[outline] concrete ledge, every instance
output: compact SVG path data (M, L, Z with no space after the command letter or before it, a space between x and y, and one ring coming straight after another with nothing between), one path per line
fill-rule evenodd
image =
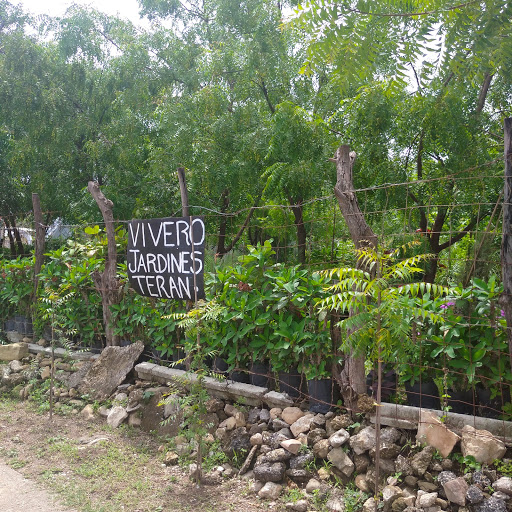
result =
M70 359L77 360L94 360L98 358L100 354L94 354L90 352L73 352L60 348L56 348L54 351L56 357L66 357ZM44 354L50 356L52 352L51 347L43 347L36 344L29 343L28 346L29 353L38 354Z
M221 380L211 377L205 377L203 381L208 392L214 397L226 399L238 399L242 398L245 403L252 406L260 406L265 403L270 407L286 407L292 405L293 401L284 394L273 391L269 392L267 388L232 381L227 379ZM170 382L182 383L186 386L197 379L197 376L193 373L157 365L156 364L144 362L134 366L139 379L154 381L162 384L166 384Z
M487 430L504 441L508 446L512 446L512 422L501 420L476 416L472 416L450 412L446 413L442 411L434 410L430 411L439 417L445 417L444 424L451 430L459 434L465 425L470 425L479 430ZM398 428L411 429L417 429L419 421L421 408L416 407L387 403L381 403L381 424L387 426L393 426ZM372 414L370 420L375 424L375 414Z

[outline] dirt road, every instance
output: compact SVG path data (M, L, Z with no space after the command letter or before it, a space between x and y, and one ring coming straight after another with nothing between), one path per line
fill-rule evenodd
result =
M25 479L21 474L0 462L0 509L3 512L74 512L69 509L65 509L58 506L51 496L45 491L29 480Z

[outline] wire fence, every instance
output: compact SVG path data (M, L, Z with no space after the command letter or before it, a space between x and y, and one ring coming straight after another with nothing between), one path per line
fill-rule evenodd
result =
M381 401L391 404L407 404L425 408L504 420L512 418L510 398L511 372L507 328L501 305L501 268L500 247L502 239L503 175L487 172L498 160L456 175L362 188L355 191L365 218L376 234L384 255L408 243L413 255L433 254L414 275L415 281L429 280L446 287L447 292L422 297L423 318L408 317L405 309L393 311L389 321L403 324L389 328L389 339L381 342L375 330L373 343L368 343L366 357L367 393L377 401L378 381L381 385ZM357 267L357 257L349 231L334 195L319 194L318 198L305 198L293 204L262 204L232 212L222 212L208 206L190 205L191 214L203 216L206 227L205 272L240 264L239 257L248 253L247 245L257 246L271 239L271 263L279 263L281 268L295 267L312 272L325 269ZM308 401L313 410L326 411L334 407L346 407L341 398L337 371L342 370L346 354L332 337L336 320L334 316L330 319L330 344L319 346L320 357L309 362L317 366L323 357L339 369L330 375L330 367L317 374L323 378L308 379L304 357L298 357L295 363L276 369L266 360L237 359L243 364L227 364L222 353L210 361L215 370L233 378L286 392L298 401ZM2 216L2 266L17 256L31 257L35 230L31 211ZM99 239L85 233L84 228L105 227L100 221L87 224L71 224L64 221L58 227L62 237L47 238L47 251L54 250L69 240L84 243ZM184 365L180 351L162 353L157 348L163 344L148 339L145 355L164 364ZM291 305L285 312L295 320L296 330L304 326L299 321L312 313ZM384 420L399 419L398 409L383 409ZM396 279L386 285L385 293L407 284ZM44 228L49 229L60 212L43 212L44 217L51 220ZM119 241L118 264L126 260L125 245ZM250 339L238 341L240 351L250 352ZM86 294L102 291L90 282L81 291ZM14 329L13 318L4 318L4 330ZM116 228L126 229L129 219L115 220ZM338 311L338 321L345 320L349 312ZM171 216L180 211L179 204L169 208ZM95 335L100 347L103 334L100 329ZM347 331L340 329L340 339L346 341ZM383 344L377 355L371 345ZM142 325L132 336L140 335L146 327ZM256 283L246 283L248 295ZM239 239L232 249L230 244L238 234ZM12 222L14 218L18 229L19 239ZM274 323L271 327L278 332L279 326ZM1 280L8 280L4 270ZM370 313L381 314L370 308ZM290 344L295 343L291 333Z

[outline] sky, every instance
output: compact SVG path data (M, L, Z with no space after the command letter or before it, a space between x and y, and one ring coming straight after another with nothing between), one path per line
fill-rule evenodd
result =
M122 18L128 18L135 24L139 24L139 20L138 11L139 9L137 0L41 0L15 0L11 3L22 5L24 10L33 14L48 14L52 16L59 16L63 15L68 7L73 4L77 4L92 7L108 14L118 14Z

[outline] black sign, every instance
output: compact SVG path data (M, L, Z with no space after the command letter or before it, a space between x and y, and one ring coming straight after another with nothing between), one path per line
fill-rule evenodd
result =
M203 219L199 217L185 217L142 220L133 220L129 223L128 232L128 245L127 264L129 281L136 292L144 296L194 300L196 296L194 290L194 284L197 290L197 299L204 298L204 286L203 271L204 261L205 227Z

